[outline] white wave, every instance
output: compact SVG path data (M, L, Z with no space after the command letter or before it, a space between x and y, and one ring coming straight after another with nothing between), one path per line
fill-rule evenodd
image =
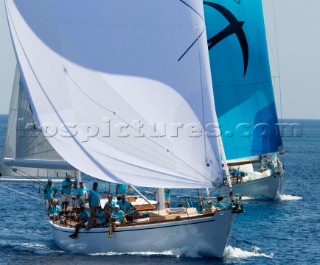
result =
M150 256L158 255L169 256L175 256L172 251L165 251L163 252L122 252L124 253L119 252L115 252L97 253L90 254L88 255L95 256L116 256L129 255L133 255Z
M47 245L45 244L33 242L26 242L24 243L20 243L16 244L22 247L29 248L34 248L38 249L40 248L44 249L42 248L47 248Z
M185 248L174 249L161 252L132 252L120 253L116 252L98 253L89 254L89 255L94 256L113 256L130 255L151 256L171 256L179 258L179 257L196 258L200 258L204 256L206 256L206 250L205 252L202 248L196 247L183 247Z
M125 252L121 253L117 252L97 253L89 254L91 256L120 256L124 255L145 256L171 256L179 258L179 257L192 258L201 258L208 255L208 253L202 249L197 247L189 248L191 247L184 247L186 248L174 249L161 252ZM243 259L253 257L258 257L273 258L273 253L269 254L261 253L259 247L252 247L251 251L243 250L239 248L229 246L225 248L224 257L225 261L237 259Z
M252 247L251 251L243 250L239 248L235 247L227 246L224 253L224 259L244 259L252 257L260 257L273 258L273 253L268 254L262 253L260 253L260 248L256 247Z
M255 198L247 196L243 196L240 198L244 201L250 200L254 200Z
M186 247L178 249L176 249L172 250L173 255L177 257L195 258L200 258L204 256L210 255L206 250L201 247L197 246L193 246L195 247Z
M296 200L300 200L303 198L300 196L287 195L283 194L284 195L280 195L280 200L283 201L289 201Z
M0 247L4 248L7 247L20 251L25 251L32 252L37 254L41 254L45 255L51 253L61 253L64 251L57 249L52 249L50 245L45 244L38 242L21 242L14 240L0 240Z

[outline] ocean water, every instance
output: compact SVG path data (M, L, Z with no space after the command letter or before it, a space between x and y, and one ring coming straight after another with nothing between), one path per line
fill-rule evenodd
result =
M284 194L280 201L253 201L248 198L244 203L245 213L237 216L227 248L223 259L214 259L194 250L179 251L171 249L161 253L111 253L91 255L74 254L62 251L57 247L52 239L42 204L36 200L8 190L0 185L0 264L87 264L229 264L320 264L320 161L320 120L293 120L289 122L298 122L302 127L302 134L297 136L284 138L284 145L287 153L283 159L287 176L287 181ZM38 193L39 185L35 183L24 184L0 182L0 184L38 198L42 198L43 194ZM0 116L0 153L2 148L7 116ZM184 190L172 190L172 203L177 203L186 196ZM196 192L190 195L195 199L189 200L190 204L196 203ZM90 186L93 180L85 176L85 180ZM108 189L106 185L101 183L100 189ZM149 193L147 188L142 192Z

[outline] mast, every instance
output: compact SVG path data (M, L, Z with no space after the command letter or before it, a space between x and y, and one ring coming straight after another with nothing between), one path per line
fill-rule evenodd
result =
M76 176L75 176L77 188L79 187L79 183L81 180L81 173L78 169L76 172Z
M162 188L157 188L156 193L157 191L156 195L158 203L158 209L161 210L165 209L164 193L164 189Z

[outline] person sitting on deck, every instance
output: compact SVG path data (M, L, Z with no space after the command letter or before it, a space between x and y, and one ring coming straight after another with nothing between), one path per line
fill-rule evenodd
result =
M89 189L85 186L84 185L83 181L80 181L79 183L79 187L76 191L77 205L80 206L82 204L86 204L87 202Z
M225 208L224 207L223 203L222 205L223 197L217 197L217 201L215 207L216 205L216 208L221 209Z
M51 179L48 179L48 181L44 188L44 196L46 208L47 211L50 211L51 209L52 201L55 196L57 192L57 190L53 184Z
M108 238L112 238L112 233L113 231L116 227L117 226L123 223L126 223L125 215L123 211L121 210L120 209L119 205L117 205L116 204L115 209L112 214L111 217L112 222L110 222L109 229L109 234L107 236Z
M230 176L235 177L237 176L236 171L234 168L230 168L229 171Z
M266 164L267 169L271 170L269 171L274 171L274 166L271 160L268 160Z
M58 199L53 199L52 202L52 204L48 214L49 214L49 218L52 220L58 220L60 211L60 206L58 205L59 203Z
M269 169L272 170L272 168L270 168L270 164L272 164L272 161L268 160L267 160L266 156L262 161L261 159L260 168L260 172L263 172Z
M130 185L122 184L117 184L116 187L116 198L118 195L123 196L121 195L126 195L130 192L131 188Z
M96 215L96 224L98 225L102 225L102 226L106 224L106 214L104 210L103 212L103 210L99 205L98 209L98 213Z
M106 214L106 219L108 220L106 220L108 223L111 216L112 212L113 212L116 205L116 203L113 199L112 194L108 194L107 196L108 200L106 202L104 206L104 210Z
M67 175L65 180L63 181L62 182L62 190L61 194L62 194L61 198L62 204L62 210L66 211L71 199L71 189L74 183L75 182L71 181L70 175Z
M85 206L83 204L80 208L80 214L78 219L78 223L75 227L75 232L71 235L69 237L74 239L78 238L78 235L80 228L86 228L88 224L90 215L88 211L85 210Z
M97 225L102 226L106 224L106 214L102 209L100 206L98 206L96 215L95 216L90 218L89 222L86 227L87 230L91 229L92 227L96 227Z
M127 200L126 201L126 197L127 196L123 195L122 194L121 199L122 200L118 201L118 204L120 208L120 210L125 211L123 212L128 213L131 208L132 208L132 204Z
M238 183L242 182L242 178L246 175L245 172L241 171L240 171L239 167L238 169L231 168L229 172L229 173L232 177L233 181L233 183Z
M238 170L237 181L237 183L243 182L242 178L243 180L243 176L244 178L247 174L247 173L241 170L242 171Z

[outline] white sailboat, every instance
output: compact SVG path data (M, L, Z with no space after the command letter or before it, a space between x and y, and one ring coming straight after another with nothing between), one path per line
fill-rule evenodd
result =
M255 198L277 199L283 193L285 174L282 164L277 156L283 152L280 131L280 125L277 116L270 71L263 14L261 1L235 1L209 0L204 2L212 78L216 109L225 153L228 165L233 172L233 189L235 193ZM229 189L222 189L221 194L226 194Z
M11 34L21 75L21 81L26 92L33 115L53 149L73 168L104 181L149 187L196 188L212 188L220 186L223 180L219 139L215 130L217 122L214 104L202 2L194 0L187 1L156 0L122 1L62 1L36 0L26 2L21 0L6 0L5 4ZM196 248L216 257L222 257L232 226L237 206L233 200L230 207L218 209L211 208L199 213L194 208L175 211L165 209L149 212L148 216L116 228L113 238L106 238L107 228L97 228L80 232L78 240L69 237L74 231L74 227L57 222L50 221L53 238L61 249L82 253L160 251L172 249ZM5 164L26 166L26 160L7 159ZM43 165L41 161L33 161L33 167ZM46 161L52 166L55 162ZM229 169L225 168L227 178Z

